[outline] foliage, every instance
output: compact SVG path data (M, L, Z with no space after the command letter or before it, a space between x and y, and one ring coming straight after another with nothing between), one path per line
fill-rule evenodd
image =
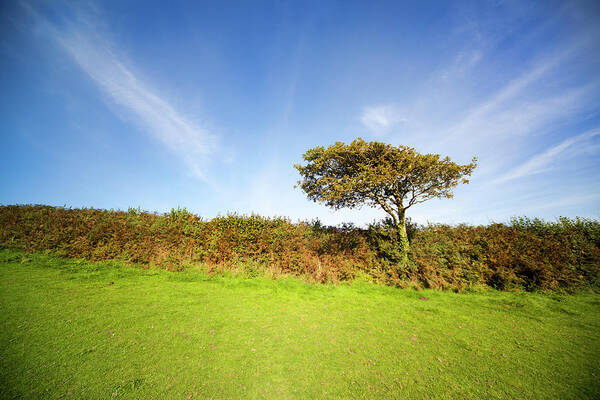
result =
M587 285L598 287L600 275L600 248L596 240L600 226L600 222L579 218L574 219L560 218L555 223L522 217L512 220L511 224L494 224L476 227L461 225L454 227L438 224L422 227L414 237L412 256L419 269L418 275L425 278L426 287L466 289L473 285L486 285L502 290L521 289L532 290L536 289L549 290L571 289Z
M131 209L126 212L91 209L72 209L44 206L0 206L0 247L40 252L47 251L70 257L81 257L95 261L112 259L170 270L182 270L186 265L204 263L211 273L233 272L246 276L266 275L276 277L283 275L301 276L312 282L340 282L362 277L388 285L461 291L490 287L502 290L546 290L571 291L585 287L600 288L600 223L594 220L561 218L554 222L523 218L514 219L508 224L492 224L488 226L451 226L438 224L422 226L407 222L407 234L412 242L408 260L400 269L397 265L402 256L394 242L398 233L390 219L371 224L367 230L347 224L336 227L325 226L318 220L294 223L283 217L269 218L231 214L205 220L181 208L162 215Z
M353 208L365 204L376 207L380 207L389 214L396 223L398 214L411 206L433 198L452 197L452 189L460 183L469 183L467 178L476 166L474 157L472 164L459 165L451 161L448 157L442 158L436 154L420 154L413 148L402 146L394 146L378 142L366 142L359 138L347 145L342 142L338 142L326 148L319 146L308 150L303 156L308 165L294 165L303 178L298 183L312 201L324 202L327 206L337 209L345 207Z
M243 260L254 260L273 276L284 274L302 275L316 282L336 282L353 278L354 274L364 266L369 265L372 254L360 230L314 227L307 223L292 224L287 218L265 218L255 215L250 216L231 214L214 218L206 221L184 209L173 209L164 216L132 209L127 212L90 209L70 209L46 206L1 206L0 211L0 246L35 251L50 250L69 257L83 257L93 261L113 259L134 263L159 266L166 269L180 269L182 265L193 263L206 263L215 271L222 271ZM371 276L376 277L378 272L371 270Z
M175 272L129 267L117 262L89 263L81 260L0 250L0 342L3 346L0 361L0 398L10 399L380 399L599 399L600 310L598 294L581 293L571 296L490 291L457 295L452 293L429 290L418 292L354 282L352 286L308 285L297 279L245 279L228 276L209 276L197 269Z

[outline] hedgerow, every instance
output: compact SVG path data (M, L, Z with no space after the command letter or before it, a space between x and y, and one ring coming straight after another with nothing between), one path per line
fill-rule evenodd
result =
M398 270L398 262L402 256L393 244L395 232L387 221L372 224L366 229L347 224L336 227L324 226L317 220L292 223L288 218L230 214L206 220L178 207L163 215L131 208L127 211L76 209L38 205L0 206L0 248L11 248L34 252L48 251L70 257L79 257L94 261L113 259L143 265L178 270L189 264L204 263L210 271L219 273L228 270L249 276L266 273L275 276L286 274L301 276L316 282L350 281L358 276L389 285L404 287L423 287L461 291L481 287L491 287L502 290L573 290L586 287L597 289L600 285L600 222L582 218L560 218L554 222L523 218L513 219L510 223L481 226L431 224L426 226L408 225L408 234L411 244L408 264Z

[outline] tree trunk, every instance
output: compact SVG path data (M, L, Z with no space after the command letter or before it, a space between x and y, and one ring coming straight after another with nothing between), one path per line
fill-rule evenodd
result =
M406 224L405 211L401 210L399 213L398 224L397 228L399 239L399 245L401 253L401 258L400 265L403 269L403 267L407 266L408 260L409 242L406 228Z

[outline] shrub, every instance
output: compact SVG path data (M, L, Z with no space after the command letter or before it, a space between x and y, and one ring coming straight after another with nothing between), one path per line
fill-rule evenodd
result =
M359 277L401 287L422 287L460 291L487 286L502 290L573 290L584 287L598 288L600 284L600 223L596 220L560 218L555 223L522 217L513 219L509 224L494 224L482 226L431 224L424 226L408 223L408 234L411 244L409 262L398 268L401 256L393 236L396 232L386 220L371 224L366 230L347 223L337 227L325 226L318 220L294 223L283 217L267 218L256 215L229 214L205 220L180 207L162 215L131 208L127 212L29 205L25 206L0 206L0 247L34 251L50 251L70 257L81 257L94 261L114 259L144 265L152 265L176 271L191 263L205 263L211 271L220 272L227 270L246 276L290 274L304 276L313 282L339 282Z

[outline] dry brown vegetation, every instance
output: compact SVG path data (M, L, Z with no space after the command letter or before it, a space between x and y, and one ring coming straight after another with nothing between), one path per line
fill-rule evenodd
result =
M213 273L229 270L249 276L267 273L272 275L293 274L318 282L338 282L362 277L390 285L462 290L488 286L503 290L572 290L585 287L598 288L600 272L600 223L594 220L560 218L556 223L524 218L515 219L509 224L493 224L486 226L408 225L411 244L409 264L398 267L401 255L394 243L394 230L384 222L373 224L367 230L348 225L336 227L322 226L318 221L293 223L287 218L266 218L259 216L228 215L206 220L179 208L163 215L132 209L126 212L91 209L73 209L45 206L0 206L0 248L12 248L33 252L48 251L70 257L81 257L92 261L114 259L147 266L156 266L167 269L181 269L190 264L203 263Z

